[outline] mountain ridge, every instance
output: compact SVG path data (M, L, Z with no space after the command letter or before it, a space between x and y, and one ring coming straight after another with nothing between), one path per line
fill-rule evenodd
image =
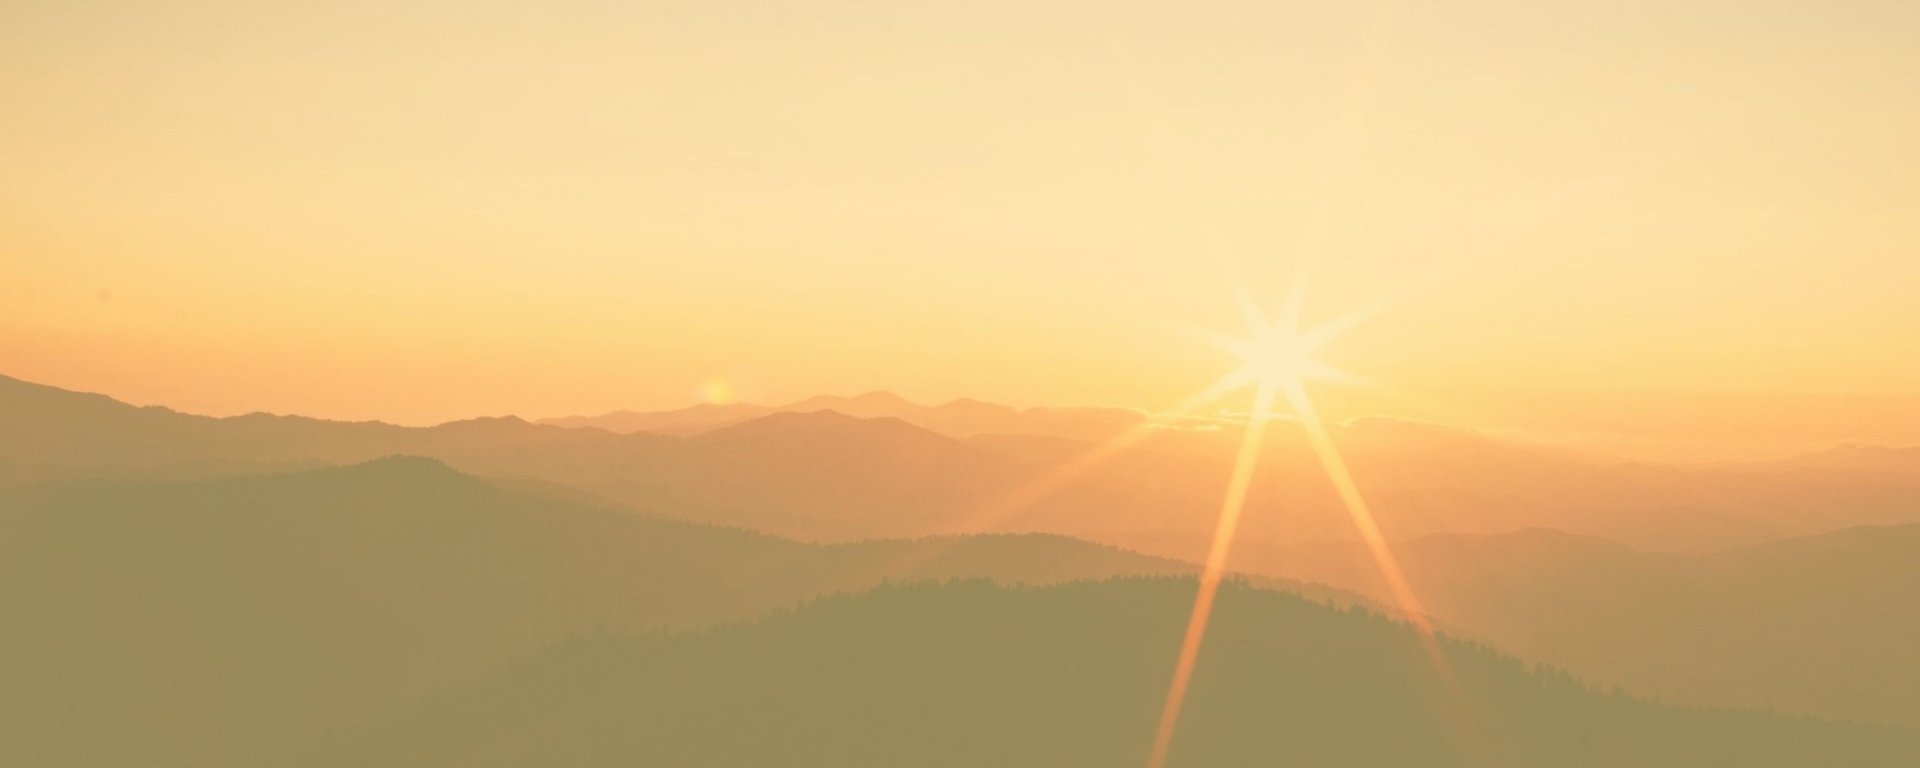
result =
M1701 554L1649 552L1604 539L1541 529L1500 534L1443 534L1405 541L1394 547L1401 567L1429 613L1528 658L1577 671L1590 681L1699 705L1754 707L1843 719L1920 725L1920 646L1911 642L1920 629L1920 580L1920 524L1852 527ZM1362 547L1320 545L1266 552L1244 546L1235 562L1244 569L1324 583L1385 599L1391 595Z
M1050 531L1187 560L1203 557L1236 446L1232 434L1147 429L1121 451L1108 451L1101 441L1027 435L982 435L958 441L920 425L783 418L735 425L737 437L763 430L765 439L712 439L559 427L499 416L419 428L270 416L219 419L145 408L12 381L0 394L0 483L87 476L204 476L245 470L362 461L397 452L435 457L466 473L570 486L611 503L688 519L742 526L815 541L996 531ZM1396 541L1443 532L1493 533L1536 525L1609 538L1647 550L1702 552L1861 524L1920 521L1920 476L1796 463L1698 468L1593 462L1461 431L1389 428L1376 424L1333 429L1333 437L1368 494L1381 528ZM1319 459L1298 432L1280 423L1271 427L1240 538L1251 545L1355 539L1353 525L1325 482Z
M750 620L819 595L867 589L889 580L980 578L1039 584L1116 575L1193 573L1195 566L1062 537L1008 535L813 545L734 528L645 517L625 511L500 487L427 457L391 456L356 465L205 480L83 480L0 491L0 716L0 762L36 765L246 766L277 763L291 744L355 730L399 713L434 689L467 680L519 654L598 629L644 633ZM1329 589L1264 581L1332 601L1358 599Z
M1025 589L963 582L891 585L856 595L823 598L758 621L688 635L640 638L605 633L556 646L450 695L388 729L310 757L307 766L506 766L534 761L578 765L952 766L1006 765L1060 768L1126 765L1145 758L1192 593L1190 580L1133 578ZM1576 765L1603 768L1656 765L1898 766L1920 746L1914 732L1741 712L1684 709L1588 689L1550 669L1535 668L1481 646L1440 639L1437 649L1448 671L1439 673L1410 628L1361 611L1346 611L1232 584L1222 589L1206 651L1183 710L1171 766L1307 765L1400 766Z
M682 408L656 411L617 410L595 416L581 415L538 419L536 423L578 428L596 428L619 433L649 431L680 436L694 436L777 413L831 410L862 418L897 418L947 436L962 439L985 434L1008 433L1103 439L1147 421L1144 414L1130 409L1091 407L1037 407L1025 409L963 397L932 405L922 405L890 391L878 390L850 396L819 395L776 406L747 403L702 403Z

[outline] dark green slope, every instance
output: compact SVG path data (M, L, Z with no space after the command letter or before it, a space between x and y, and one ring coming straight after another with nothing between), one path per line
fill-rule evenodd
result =
M266 765L327 730L349 730L403 710L419 693L491 668L514 655L601 627L622 631L686 628L749 619L824 593L868 588L888 578L985 577L1025 582L1185 571L1188 566L1058 537L1005 536L816 546L735 530L665 521L494 486L425 459L394 458L363 465L290 474L188 482L94 482L0 491L0 765Z
M986 766L1105 767L1143 765L1194 586L1189 579L1091 581L1044 588L1003 588L979 582L893 586L855 597L835 597L757 624L671 637L592 636L532 656L482 684L450 692L414 718L363 740L340 743L309 758L314 766L526 766ZM1279 593L1231 586L1223 592L1172 758L1179 766L1905 766L1920 756L1920 742L1909 732L1745 713L1678 709L1586 690L1556 672L1539 672L1478 646L1444 643L1455 685L1436 673L1409 628L1358 610L1340 610Z

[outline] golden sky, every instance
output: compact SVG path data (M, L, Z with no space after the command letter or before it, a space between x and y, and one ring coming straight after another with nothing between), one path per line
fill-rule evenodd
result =
M1687 414L1700 397L1732 392L1783 419L1815 401L1848 414L1825 437L1900 438L1920 391L1920 4L1909 2L918 2L108 2L15 0L0 9L0 374L215 414L263 410L420 423L486 413L555 414L682 405L716 391L767 402L885 387L926 402L968 396L1022 405L1088 403L1159 407L1233 367L1189 329L1235 330L1234 282L1277 302L1298 260L1314 260L1307 314L1325 316L1417 283L1409 298L1324 353L1410 397L1369 406L1523 427L1596 432L1621 419L1578 417L1645 401ZM1719 437L1709 420L1667 438Z

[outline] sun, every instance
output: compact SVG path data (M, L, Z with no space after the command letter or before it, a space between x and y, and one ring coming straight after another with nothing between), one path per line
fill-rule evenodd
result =
M1247 327L1240 336L1202 334L1203 340L1233 357L1240 364L1219 383L1229 389L1248 387L1284 395L1289 402L1302 395L1308 382L1315 381L1349 384L1364 384L1357 377L1318 358L1320 350L1344 331L1347 324L1344 317L1329 323L1303 330L1298 323L1298 304L1291 298L1277 318L1270 317L1250 298L1242 296L1240 308Z
M1252 409L1244 427L1212 540L1200 573L1199 584L1151 748L1147 768L1164 768L1196 661L1206 634L1213 605L1255 473L1274 404L1284 401L1352 520L1403 615L1417 630L1432 662L1446 679L1452 679L1423 609L1380 528L1366 500L1304 386L1310 380L1331 380L1344 384L1366 383L1316 358L1317 350L1384 306L1385 301L1363 306L1301 332L1299 322L1302 295L1298 276L1277 319L1270 318L1243 287L1240 291L1240 310L1248 328L1244 338L1203 337L1238 358L1240 367L1195 397L1208 398L1251 386L1254 390Z
M1251 417L1245 420L1213 534L1199 573L1199 583L1151 745L1147 768L1165 768L1177 723L1207 629L1215 595L1226 574L1228 556L1255 477L1265 433L1274 425L1273 406L1285 403L1352 520L1404 617L1418 632L1430 658L1445 679L1452 679L1426 615L1305 386L1311 380L1380 391L1379 386L1318 359L1320 349L1409 294L1412 285L1302 330L1299 322L1303 297L1303 271L1297 274L1276 319L1269 317L1245 286L1235 286L1246 331L1236 337L1201 331L1191 335L1231 355L1239 364L1228 373L1161 412L1189 416L1235 392L1253 389ZM976 512L975 527L1030 505L1106 461L1160 432L1163 427L1150 419L1128 429L983 506Z
M1338 378L1338 371L1314 358L1320 344L1312 338L1287 327L1273 326L1254 330L1248 338L1228 340L1222 344L1241 361L1242 366L1236 376L1258 386L1284 391L1300 387L1309 380Z

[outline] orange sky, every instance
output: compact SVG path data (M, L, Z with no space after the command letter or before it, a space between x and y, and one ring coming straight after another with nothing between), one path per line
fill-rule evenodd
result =
M26 1L0 9L0 373L212 414L264 410L421 423L484 413L556 414L681 405L715 391L767 401L886 388L929 402L965 395L1014 403L1167 404L1234 365L1191 338L1191 328L1235 331L1234 282L1276 302L1297 260L1316 259L1307 314L1325 316L1418 282L1410 298L1324 353L1399 394L1348 405L1488 426L1677 441L1870 439L1919 443L1920 144L1920 7L1904 2L1293 4L1222 2L645 3L332 3L289 9L248 2L138 4Z

